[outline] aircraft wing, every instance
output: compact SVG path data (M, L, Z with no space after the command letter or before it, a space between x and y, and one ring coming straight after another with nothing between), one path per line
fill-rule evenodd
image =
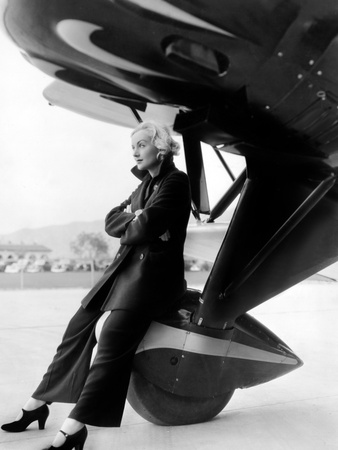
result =
M52 88L45 94L51 101L89 115L129 126L136 116L145 117L152 107L157 118L171 108L175 116L173 126L183 137L197 215L201 212L217 216L210 210L199 144L201 140L222 152L230 152L244 156L247 163L246 179L235 185L242 187L240 200L221 247L203 297L203 305L195 320L221 327L241 314L338 260L338 189L336 181L338 165L338 8L336 0L200 0L48 0L6 0L2 21L8 33L29 62L56 79L74 87L74 98L70 100ZM230 193L218 204L220 213L230 201ZM131 109L131 120L121 105ZM89 91L77 97L78 89Z
M138 124L138 120L131 112L131 107L108 98L97 92L83 88L61 81L55 81L44 89L43 95L51 105L59 106L97 120L130 128L134 128ZM160 120L172 128L179 108L169 107L165 105L160 105L145 103L141 110L138 104L137 112L142 120Z
M255 157L262 148L272 152L281 152L302 157L324 157L329 166L334 165L331 155L335 152L338 130L336 121L337 107L336 47L337 43L336 4L333 0L324 0L320 4L315 0L282 1L206 0L198 3L185 0L152 0L145 2L138 0L82 0L50 0L47 5L44 0L3 0L4 24L8 33L31 63L56 79L98 94L99 98L127 105L143 112L148 104L167 105L182 112L177 128L194 127L196 136L212 144L239 143L232 146L231 151ZM60 103L69 106L67 99L59 97Z

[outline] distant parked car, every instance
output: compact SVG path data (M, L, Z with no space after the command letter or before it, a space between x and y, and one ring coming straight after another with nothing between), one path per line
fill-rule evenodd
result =
M200 268L196 260L185 259L185 269L186 271L190 271L195 272L200 271Z
M202 260L195 260L185 259L185 271L197 272L202 271L210 271L212 266L212 263Z
M26 268L26 272L29 273L38 273L43 271L43 269L37 265L33 264L31 265L30 265Z
M33 265L38 267L41 268L42 271L50 271L51 267L51 263L45 259L37 259L33 264Z
M199 266L195 263L194 263L191 265L189 270L192 272L197 272L201 270L200 266Z
M72 266L71 266L67 264L54 263L51 268L51 272L56 273L61 273L65 272L70 271L73 269Z
M77 263L74 268L75 271L89 271L91 270L91 266L90 263Z
M49 261L45 261L45 262L42 266L43 270L46 271L46 272L51 270L51 263Z
M19 264L17 263L12 263L8 265L7 265L5 269L5 273L19 273L21 269Z
M95 262L95 270L104 270L112 263L112 259L105 259Z

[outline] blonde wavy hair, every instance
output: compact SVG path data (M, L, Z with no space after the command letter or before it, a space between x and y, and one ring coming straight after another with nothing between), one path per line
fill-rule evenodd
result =
M135 128L131 134L132 137L136 132L141 130L145 130L151 138L152 144L159 150L159 154L162 159L167 155L171 154L178 155L180 148L180 144L173 139L167 126L151 121L141 123Z

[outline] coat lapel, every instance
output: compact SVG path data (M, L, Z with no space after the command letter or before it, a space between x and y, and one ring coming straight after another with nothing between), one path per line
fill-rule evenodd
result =
M143 209L145 205L145 199L147 190L150 182L151 182L151 178L150 175L147 175L139 187L132 196L131 201L131 206L132 212L134 212L139 209Z
M142 183L132 196L131 202L131 206L133 213L138 209L142 209L151 202L156 194L158 189L166 174L175 168L172 155L168 155L161 163L159 175L154 178L153 179L147 171L142 171L138 170L136 166L130 171L138 178L142 180Z

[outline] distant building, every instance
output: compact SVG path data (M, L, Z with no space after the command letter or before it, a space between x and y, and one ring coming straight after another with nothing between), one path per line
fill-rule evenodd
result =
M33 244L14 244L10 243L6 244L0 244L0 261L5 263L10 262L15 262L20 259L24 259L28 260L33 261L40 259L48 259L48 255L52 250L48 248L43 245Z

